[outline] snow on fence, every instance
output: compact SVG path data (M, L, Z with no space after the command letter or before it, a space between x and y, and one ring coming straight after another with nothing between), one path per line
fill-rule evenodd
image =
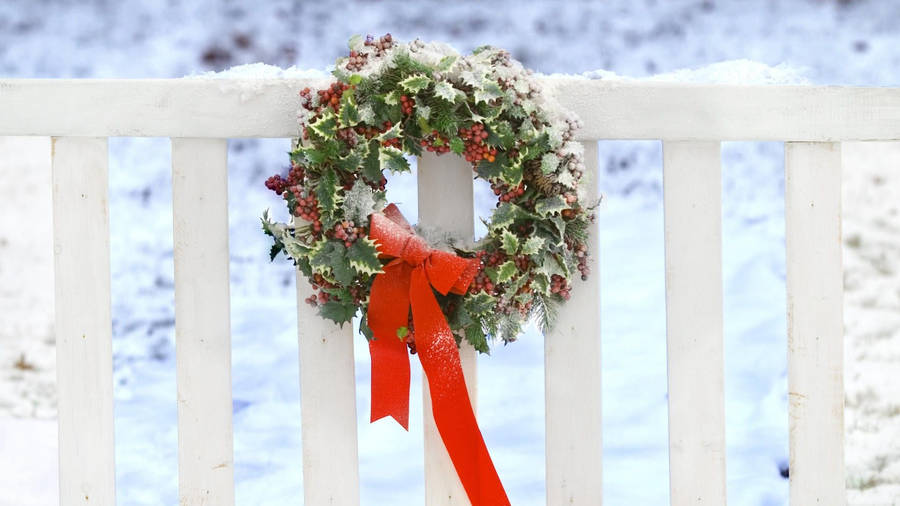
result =
M900 140L900 89L827 87L656 84L545 78L562 103L581 115L588 168L597 173L597 139L659 139L663 140L671 504L726 504L721 245L720 141L728 140L776 140L785 142L786 236L791 504L844 504L840 142L852 140ZM180 498L183 504L234 504L228 275L226 139L238 137L295 137L299 90L312 82L302 80L0 80L0 135L52 135L61 505L92 504L111 505L115 503L107 165L108 136L160 136L172 138ZM577 284L545 346L547 503L595 505L601 502L601 393L599 274ZM359 484L352 329L338 329L301 302L298 306L305 504L359 504ZM471 236L473 192L444 193L442 188L471 186L471 171L457 159L426 156L419 163L419 221ZM426 504L462 504L467 501L434 427L425 414ZM476 394L475 352L468 347L461 352L472 397ZM310 295L306 282L298 282L298 301ZM592 231L591 248L597 253L597 230ZM599 273L598 252L592 271Z

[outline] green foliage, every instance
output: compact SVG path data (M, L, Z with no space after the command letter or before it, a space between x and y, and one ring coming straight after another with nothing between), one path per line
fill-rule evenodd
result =
M514 255L518 250L519 246L519 242L518 237L507 229L504 229L501 236L502 244L502 249L509 255Z
M431 84L431 80L428 76L421 74L414 74L401 81L399 84L405 90L411 93L417 93L426 88Z
M561 212L564 209L569 208L564 198L558 195L554 195L537 201L535 205L535 211L539 216L544 217Z
M380 161L381 167L395 173L404 172L409 172L411 169L409 164L403 154L403 152L396 148L388 146L389 147L382 147L380 151Z
M316 189L316 196L319 202L319 207L321 215L321 220L324 226L331 227L337 222L339 217L336 214L341 197L338 192L341 188L338 184L338 178L336 172L332 169L328 168L323 171Z
M378 257L378 251L375 242L368 237L363 237L356 240L347 250L347 258L351 266L360 274L368 276L382 272L382 265Z
M354 304L350 303L335 301L329 301L319 307L319 315L325 318L333 321L342 327L344 323L350 322L358 309Z

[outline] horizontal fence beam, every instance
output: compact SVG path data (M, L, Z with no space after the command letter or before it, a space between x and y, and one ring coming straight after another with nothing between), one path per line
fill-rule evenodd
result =
M572 77L542 77L547 88L566 107L579 113L585 125L579 134L579 140L620 139L819 141L860 140L900 140L900 88L797 86L751 86L594 80ZM0 79L0 135L184 137L260 137L287 138L297 136L296 111L300 108L298 91L304 87L321 85L326 81L307 79L183 79L133 80Z

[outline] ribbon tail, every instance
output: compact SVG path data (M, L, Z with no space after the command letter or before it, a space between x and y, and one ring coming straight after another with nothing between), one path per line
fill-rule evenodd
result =
M386 416L392 416L404 429L408 430L409 410L410 368L406 342L397 337L397 329L408 325L409 307L409 292L408 288L410 267L403 263L385 268L385 273L376 276L371 289L368 316L368 323L373 332L375 339L369 342L371 362L371 423Z
M471 405L455 340L433 293L424 269L420 267L412 271L410 281L410 298L416 335L416 348L428 381L434 419L443 442L469 499L473 506L508 506L510 503L489 454Z

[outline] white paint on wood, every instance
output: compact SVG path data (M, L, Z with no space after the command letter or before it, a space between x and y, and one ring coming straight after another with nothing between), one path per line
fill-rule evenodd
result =
M720 142L669 142L664 144L664 186L668 379L670 496L672 505L703 504L724 505L726 500L723 339L721 196Z
M791 505L846 504L843 439L843 292L841 238L841 149L838 143L789 143L785 144L785 193L789 403L790 465Z
M305 505L324 505L351 506L360 504L357 421L353 339L363 339L354 335L352 324L345 324L342 328L318 315L317 310L303 301L314 293L305 276L298 272L297 278L301 403L301 422L303 457L303 482Z
M179 493L181 506L218 505L234 505L234 480L232 412L228 226L227 203L227 141L223 139L192 139L172 138L176 356L179 462Z
M599 242L597 225L590 229L589 246L591 274L586 281L574 280L571 299L560 307L557 323L545 337L546 484L547 504L551 506L577 504L601 505L602 496L601 371ZM598 147L596 142L585 142L585 163L589 180L589 199L597 198Z
M457 238L469 240L474 236L473 172L471 166L456 156L450 155L438 156L427 152L417 161L419 225L437 227ZM434 422L427 380L423 374L425 469L425 482L426 506L468 505L468 499ZM464 342L459 351L472 408L476 408L477 392L477 351Z
M57 376L58 394L60 504L64 506L91 504L113 505L115 500L114 435L111 325L109 221L108 216L108 146L106 138L57 138L52 140L52 178L55 275Z
M577 135L579 139L773 140L818 141L855 140L900 140L900 88L817 86L756 86L608 81L568 77L542 77L545 87L562 105L578 113L585 125ZM300 106L298 91L306 86L322 86L323 80L253 79L64 80L0 79L0 135L227 137L293 137L297 134L296 112Z

